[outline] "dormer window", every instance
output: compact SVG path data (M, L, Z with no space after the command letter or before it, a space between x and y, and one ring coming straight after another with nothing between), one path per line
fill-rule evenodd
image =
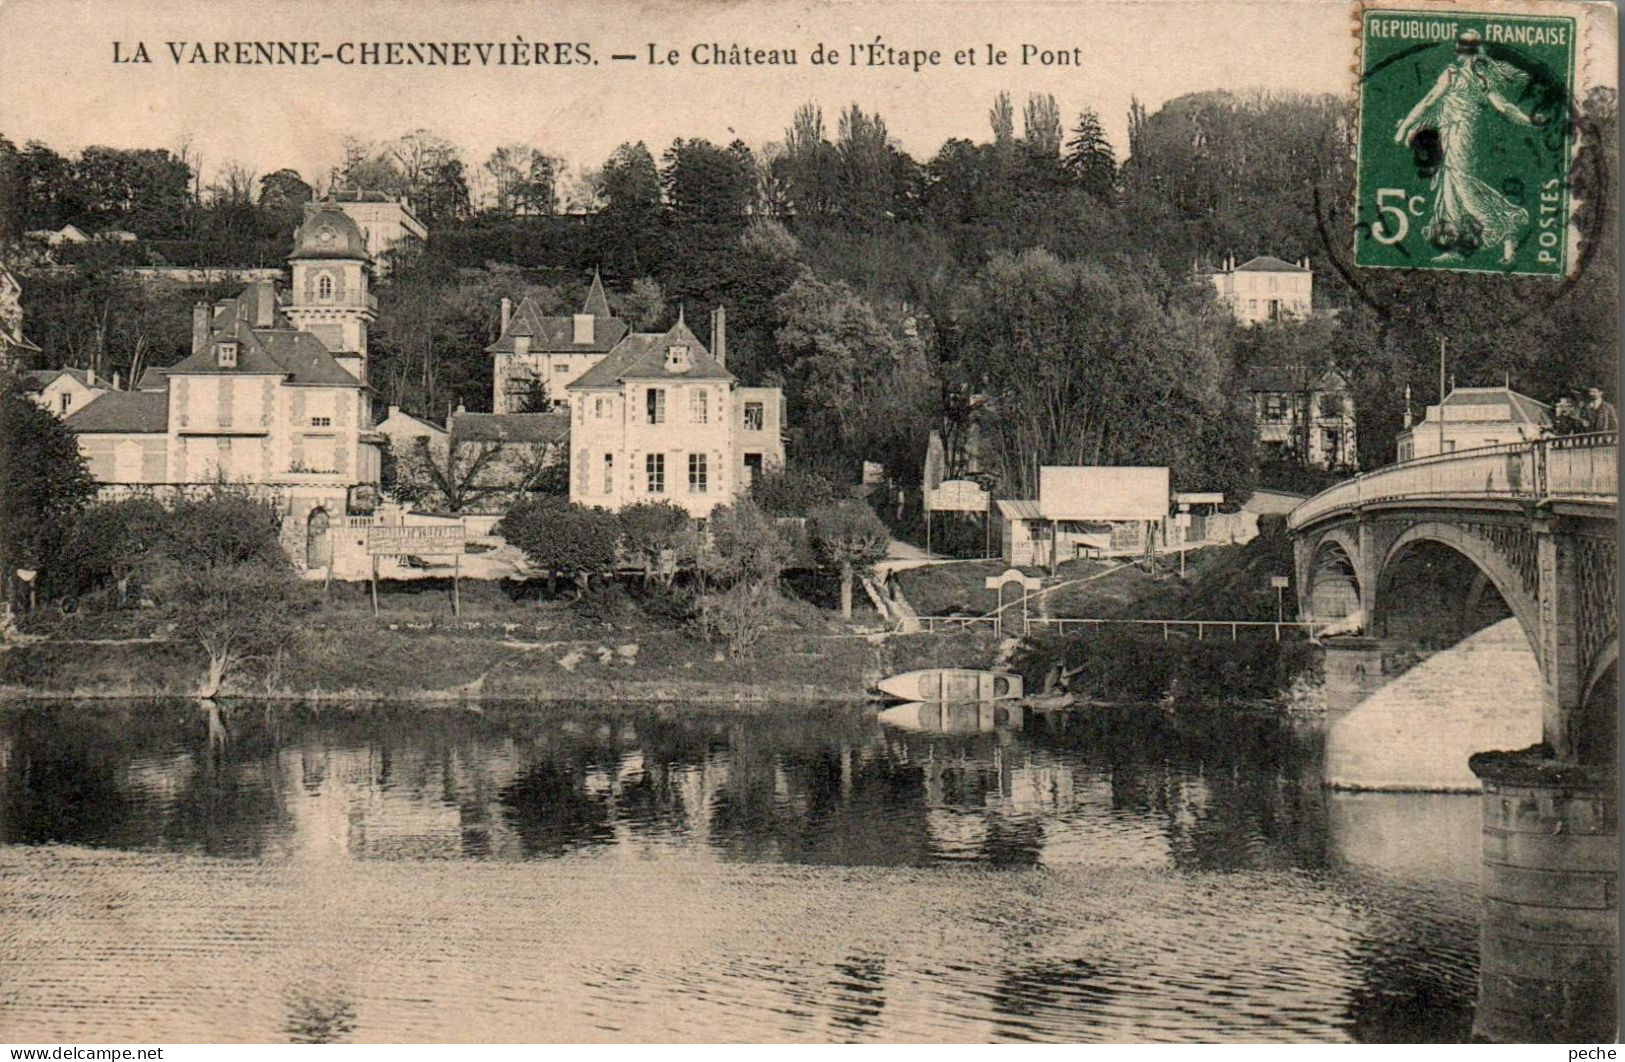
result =
M691 366L689 346L680 344L675 344L667 348L666 367L669 372L682 373L688 371Z
M531 344L531 337L527 335L514 336L514 351L516 355L525 355L530 352Z
M222 368L236 368L238 355L238 343L234 341L222 341L217 345L218 365Z

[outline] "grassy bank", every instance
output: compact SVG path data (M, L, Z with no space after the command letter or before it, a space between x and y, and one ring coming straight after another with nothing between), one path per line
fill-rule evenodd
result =
M459 617L452 614L449 588L428 581L382 587L376 620L366 585L337 585L310 610L292 650L273 660L257 661L227 687L232 695L329 701L519 699L525 700L730 701L861 699L882 676L916 667L991 663L994 646L986 635L873 637L812 606L789 601L749 654L738 658L662 608L677 609L657 592L646 597L624 591L598 595L584 604L540 597L537 588L495 583L464 583ZM83 616L40 615L29 627L30 642L0 650L0 699L190 696L205 666L201 649L168 640L164 628L140 609Z

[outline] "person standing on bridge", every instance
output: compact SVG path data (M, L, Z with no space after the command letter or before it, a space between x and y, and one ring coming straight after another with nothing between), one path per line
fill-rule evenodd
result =
M1587 426L1591 432L1617 432L1619 425L1617 411L1614 405L1607 401L1601 388L1592 386L1588 392L1590 400L1585 409Z

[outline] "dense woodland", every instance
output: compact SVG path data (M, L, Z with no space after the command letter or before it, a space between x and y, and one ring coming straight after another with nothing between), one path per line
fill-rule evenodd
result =
M1595 92L1574 117L1582 269L1573 281L1351 270L1352 143L1348 109L1338 98L1211 91L1130 110L1127 145L1110 144L1090 109L1066 118L1052 96L992 100L986 130L967 130L923 162L898 149L883 117L854 105L831 115L810 103L788 116L782 140L758 147L678 137L665 147L625 143L600 164L559 158L544 145L507 145L477 164L446 139L420 129L387 143L346 142L329 174L253 173L231 163L205 171L190 150L87 148L75 155L0 138L0 232L24 285L28 332L51 365L87 366L128 379L186 354L192 300L233 293L139 283L119 267L133 263L278 265L306 201L330 189L360 187L407 195L432 232L426 248L393 261L371 343L378 400L438 418L452 405L489 409L490 369L482 348L496 336L499 298L531 296L548 312L570 312L600 267L616 310L639 328L663 328L683 307L692 323L727 305L730 367L749 383L781 383L790 399L791 461L850 483L862 459L881 461L900 483L917 483L928 431L942 431L956 473L974 424L1001 497L1031 493L1039 463L1170 464L1177 487L1243 492L1258 475L1241 376L1249 364L1337 365L1352 377L1364 463L1390 461L1408 384L1420 403L1436 398L1439 339L1446 340L1451 374L1462 385L1504 382L1542 399L1615 379L1617 258L1610 192L1617 169L1615 94ZM1317 318L1244 330L1234 325L1192 265L1257 254L1312 259ZM20 234L66 224L137 232L139 244L81 244L46 262Z

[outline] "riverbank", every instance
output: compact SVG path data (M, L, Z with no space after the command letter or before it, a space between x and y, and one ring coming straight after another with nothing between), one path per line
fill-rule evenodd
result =
M313 608L291 650L269 660L256 660L228 684L224 695L331 703L585 700L633 702L684 701L735 703L864 699L880 677L921 666L988 666L996 649L991 635L964 633L948 636L885 634L862 621L852 624L808 605L790 602L747 655L731 656L722 643L704 639L686 621L659 614L658 603L617 592L583 603L529 600L503 584L464 582L459 616L453 616L448 589L433 585L385 586L375 620L366 586L338 585ZM79 617L39 617L23 643L0 648L0 700L190 697L205 670L202 649L169 639L164 628L138 609Z

